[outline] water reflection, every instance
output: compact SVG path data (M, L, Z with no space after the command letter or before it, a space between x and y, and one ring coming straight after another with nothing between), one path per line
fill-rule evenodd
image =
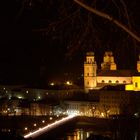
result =
M62 136L56 139L57 140L87 140L88 137L93 134L95 135L99 135L97 134L110 138L110 139L119 140L127 140L125 139L130 140L138 140L138 133L136 130L135 134L134 132L132 136L128 135L128 134L124 136L122 134L118 136L113 138L113 136L111 139L111 134L106 132L99 132L101 133L94 131L92 130L94 129L89 129L79 128L81 129L76 129L72 131L66 133Z
M134 137L134 140L138 140L138 132L136 131L134 135L135 139Z
M89 137L92 132L92 131L84 129L75 129L75 130L68 133L66 133L65 138L62 140L85 140Z

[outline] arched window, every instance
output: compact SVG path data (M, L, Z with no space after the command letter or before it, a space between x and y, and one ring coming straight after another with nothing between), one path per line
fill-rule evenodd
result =
M109 83L112 83L111 79L110 81L109 79Z
M102 84L103 83L106 81L102 80Z
M119 83L118 79L117 81L116 79L116 83Z
M126 82L127 81L123 81L124 85Z

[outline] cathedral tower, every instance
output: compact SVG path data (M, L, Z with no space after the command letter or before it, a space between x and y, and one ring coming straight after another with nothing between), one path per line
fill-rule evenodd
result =
M108 52L105 52L103 60L103 63L101 65L101 69L104 70L116 70L117 68L116 63L114 61L114 57L112 52L110 51L106 51Z
M84 87L86 92L90 91L89 90L94 88L95 86L96 88L97 83L96 79L97 73L96 75L97 71L97 66L96 62L94 58L94 52L88 52L86 55L86 61L84 63Z

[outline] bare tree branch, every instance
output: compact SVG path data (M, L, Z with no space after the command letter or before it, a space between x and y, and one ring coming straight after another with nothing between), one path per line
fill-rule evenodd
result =
M129 27L127 27L115 19L109 15L100 11L97 10L87 5L82 2L81 2L78 0L74 0L75 2L84 8L93 13L97 15L106 19L107 19L115 24L126 32L132 37L139 42L140 42L140 37L138 36L129 29L127 28Z
M127 7L124 1L122 0L120 0L121 4L123 5L124 11L126 17L128 22L128 26L131 31L132 29L130 18L128 12ZM134 59L136 63L136 46L137 48L136 40L134 38L132 39L134 46Z

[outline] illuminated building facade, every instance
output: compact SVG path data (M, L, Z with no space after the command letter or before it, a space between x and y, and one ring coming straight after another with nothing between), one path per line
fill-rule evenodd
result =
M126 90L136 90L136 91L140 90L140 58L139 56L139 61L137 61L137 71L125 70L117 70L117 66L114 60L113 53L111 52L105 52L103 59L103 61L101 64L101 70L97 69L97 65L95 60L94 53L92 52L88 52L86 55L86 62L84 62L84 86L85 92L89 92L89 90L94 89L99 89L105 86L106 85L117 85L121 84L126 85ZM135 76L136 75L138 76Z
M117 68L117 66L115 62L114 61L113 53L111 52L105 52L103 59L103 61L101 65L101 69L104 70L116 70Z
M96 62L94 58L94 53L93 52L89 52L87 53L86 62L84 64L84 85L85 89L92 89L97 86L96 78L97 76L96 71L97 73L97 66Z
M105 118L110 116L111 115L117 115L121 114L126 115L135 115L139 114L140 110L140 103L139 105L140 100L140 96L139 92L129 91L111 90L93 90L89 92L91 93L86 95L89 97L88 100L81 100L83 101L77 100L76 101L74 100L64 101L66 106L66 114L70 115L72 114L76 114L82 116L87 116L91 117L91 116L99 118ZM95 96L98 96L99 100L97 101L94 100ZM90 95L95 95L93 96ZM93 100L90 100L91 99Z

